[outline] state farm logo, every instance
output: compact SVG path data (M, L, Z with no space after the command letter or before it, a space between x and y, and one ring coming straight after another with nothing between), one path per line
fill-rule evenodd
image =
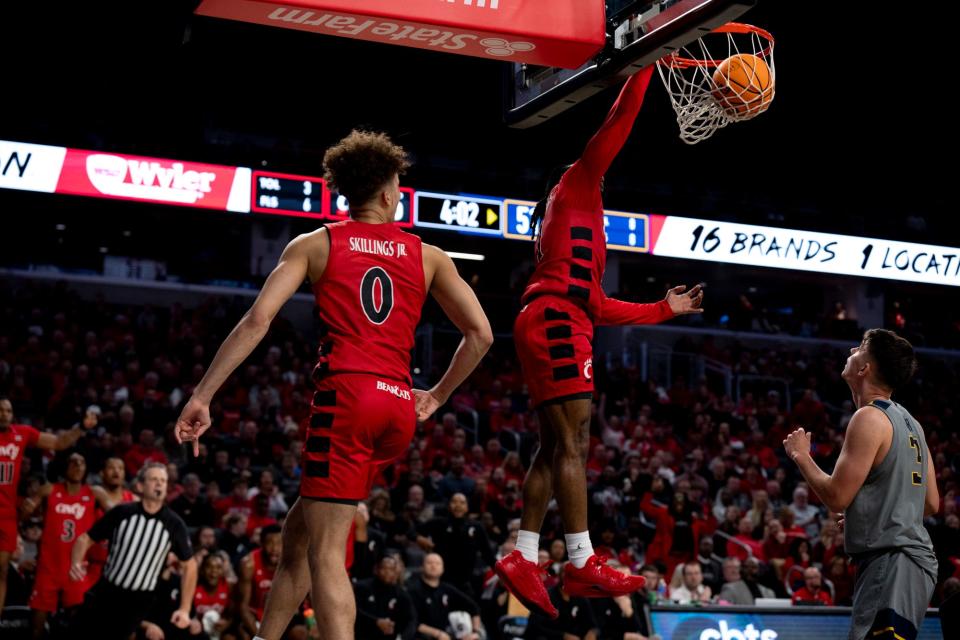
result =
M76 503L68 504L60 503L55 506L54 512L58 514L72 516L76 519L82 519L86 511L86 506L80 503Z
M479 46L487 56L508 57L517 53L533 51L537 46L529 42L511 42L501 38L483 38L473 33L421 27L417 25L325 13L319 14L313 11L280 7L267 15L267 20L310 28L318 32L349 37L372 39L416 46L430 47L453 51Z
M162 161L129 159L119 156L103 154L92 154L86 158L86 171L88 179L94 187L103 194L120 197L146 199L188 204L196 203L212 190L212 184L216 179L216 173L185 169L185 164L178 162L166 163Z
M12 459L16 459L20 451L20 447L16 444L10 443L10 444L0 447L0 457L6 457Z
M508 57L518 52L525 52L532 51L536 46L532 43L519 41L517 42L512 42L499 38L486 38L480 41L480 45L486 47L484 52L491 56L504 57Z

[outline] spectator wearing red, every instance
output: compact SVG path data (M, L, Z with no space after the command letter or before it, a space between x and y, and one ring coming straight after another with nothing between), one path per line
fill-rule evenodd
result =
M789 556L790 550L790 542L779 520L773 519L768 522L765 528L765 535L762 544L763 551L765 556L769 561L780 560L784 560Z
M233 482L233 489L230 494L214 503L214 510L218 521L227 515L235 513L242 515L246 518L249 518L253 510L253 504L251 499L247 497L248 491L248 483L245 477L236 477Z
M804 586L795 591L791 599L794 605L803 604L821 604L827 606L833 606L833 599L829 592L823 588L821 572L817 567L809 567L804 570Z
M129 449L123 457L128 476L134 476L148 462L159 462L165 465L168 464L168 459L164 451L155 445L155 435L153 429L143 429L140 433L138 439L138 443Z
M748 557L752 556L762 561L767 560L761 544L751 536L754 528L752 521L749 517L745 516L739 520L737 535L727 543L727 553L728 557L734 557L743 561Z

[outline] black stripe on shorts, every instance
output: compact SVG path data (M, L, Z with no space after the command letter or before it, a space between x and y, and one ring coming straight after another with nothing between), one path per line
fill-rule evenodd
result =
M560 381L579 377L579 368L577 364L569 364L553 368L553 377L554 381Z
M569 297L578 298L588 301L590 296L590 289L572 284L568 286L568 293L567 291Z
M559 325L561 326L549 327L546 331L546 336L548 340L566 339L572 337L572 328L568 325Z
M318 412L311 415L310 422L310 428L315 429L329 428L332 426L334 415L331 413Z
M592 241L593 235L591 228L587 227L573 226L570 230L570 236L572 240L581 240Z
M304 471L306 476L310 478L329 478L329 461L320 461L306 460Z
M575 355L574 346L571 344L560 344L558 345L550 346L549 351L550 359L555 360L569 358L573 358Z

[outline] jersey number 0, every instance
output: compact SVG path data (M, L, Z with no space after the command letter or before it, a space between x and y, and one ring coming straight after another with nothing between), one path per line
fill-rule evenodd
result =
M372 267L363 276L360 289L360 301L364 313L371 323L379 325L386 321L389 316L393 306L393 283L386 271L380 267ZM379 289L379 306L377 302L377 289Z

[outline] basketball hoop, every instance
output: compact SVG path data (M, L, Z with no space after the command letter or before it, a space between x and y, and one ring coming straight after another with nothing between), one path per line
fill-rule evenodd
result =
M657 61L660 76L669 94L680 128L680 138L690 145L708 138L719 129L731 123L752 119L767 109L773 98L775 88L774 37L766 30L751 25L731 22L716 29ZM722 80L729 78L726 63L734 58L739 60L755 60L747 71L750 88L743 88L737 83L718 84L717 75ZM753 86L755 79L762 75L765 82L761 82L759 88ZM766 65L762 73L756 68Z

